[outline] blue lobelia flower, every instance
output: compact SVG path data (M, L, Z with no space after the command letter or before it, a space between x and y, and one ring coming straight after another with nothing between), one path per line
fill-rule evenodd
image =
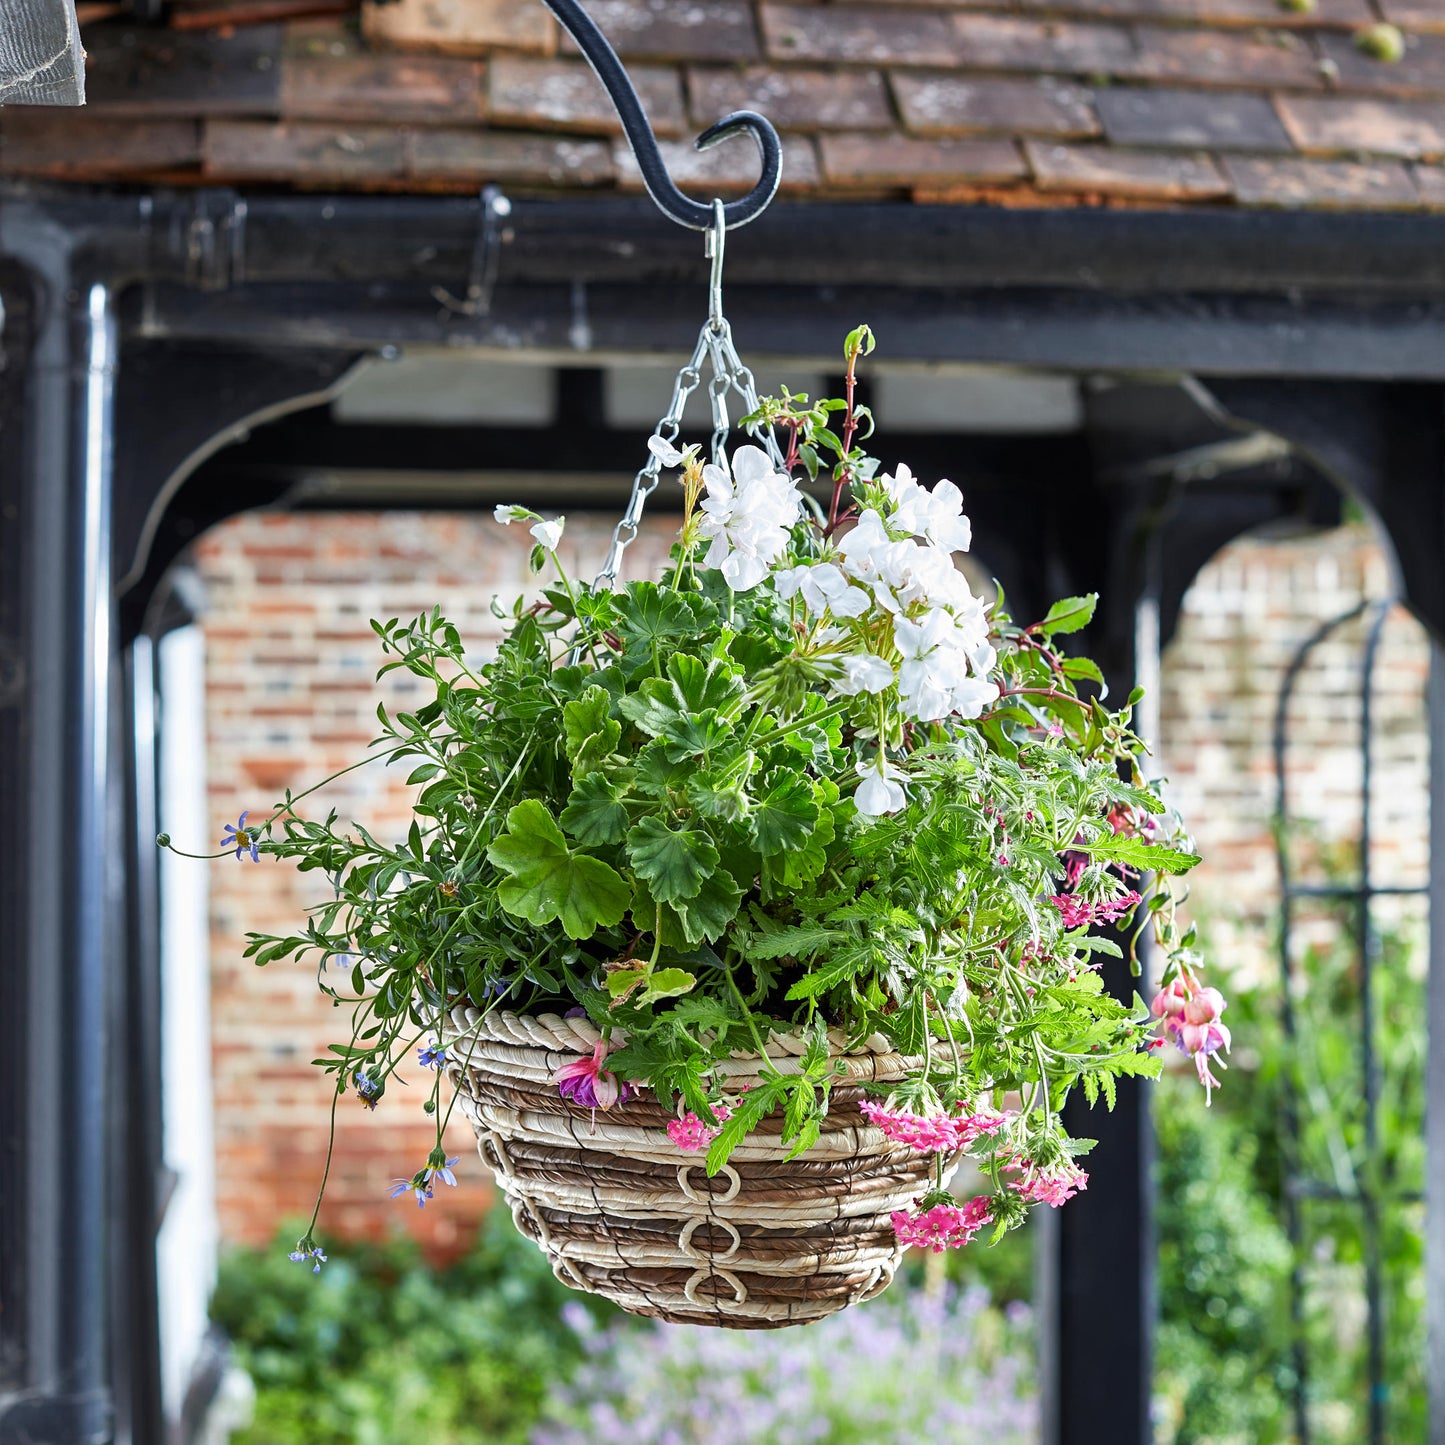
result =
M246 824L249 810L243 810L240 815L237 824L224 824L224 834L220 844L224 848L229 848L234 845L236 860L241 860L244 854L248 851L252 860L259 862L259 836L256 830L248 828Z
M353 1080L358 1096L363 1104L370 1110L375 1110L378 1101L382 1093L382 1086L376 1081L363 1069L359 1069L354 1072Z
M447 1158L443 1156L444 1163L430 1166L426 1171L428 1183L434 1180L438 1179L452 1187L456 1187L457 1182L452 1168L459 1160L459 1156L454 1156Z
M411 1179L399 1178L393 1180L393 1186L389 1193L390 1198L395 1199L409 1192L415 1194L419 1208L424 1207L427 1200L434 1196L428 1181L431 1171L424 1171Z
M422 1067L431 1068L439 1068L446 1060L446 1048L434 1040L426 1046L418 1050L418 1062Z

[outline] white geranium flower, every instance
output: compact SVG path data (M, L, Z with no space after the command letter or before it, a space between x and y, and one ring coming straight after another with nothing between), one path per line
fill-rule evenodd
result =
M649 451L660 460L664 466L673 467L681 466L685 460L685 454L659 435L655 434L649 437L647 444Z
M842 676L832 683L832 690L840 695L853 696L862 693L875 694L880 693L893 684L895 677L894 669L885 658L870 653L844 655L835 659L842 669Z
M702 470L707 493L701 505L700 535L713 539L704 565L720 570L733 591L747 591L765 578L772 564L786 549L789 531L801 512L802 502L796 486L783 474L775 471L767 454L757 447L745 445L733 452L731 475L725 466L709 463Z
M929 492L915 480L907 467L900 464L893 477L884 477L883 481L895 508L892 520L898 529L926 537L931 543L946 552L967 551L971 545L971 525L969 519L962 515L962 493L951 481L942 480Z
M958 615L968 612L976 604L981 610L981 604L972 594L967 579L954 563L952 554L936 546L911 543L912 551L908 556L906 587L899 592L905 602L921 601L932 607L945 606Z
M899 811L906 805L905 789L899 780L903 775L897 771L881 751L873 763L860 762L856 769L862 779L854 795L855 806L860 814L875 817Z
M894 641L903 659L898 675L899 691L905 714L923 721L938 720L953 711L954 692L968 681L968 658L952 616L943 608L929 610L920 624L901 615L894 618Z
M841 617L859 617L870 608L870 600L867 593L852 585L840 569L832 563L819 563L778 570L773 576L779 596L786 599L800 593L807 609L816 614L828 612Z
M530 528L530 532L537 542L547 550L555 552L563 534L565 517L549 521L540 521Z

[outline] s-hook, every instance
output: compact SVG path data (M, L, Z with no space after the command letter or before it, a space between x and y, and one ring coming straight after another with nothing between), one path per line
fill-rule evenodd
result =
M613 48L576 0L542 0L578 45L611 98L638 163L643 181L655 204L671 221L697 231L711 231L715 223L713 206L691 199L679 190L668 175L658 144L631 80ZM774 198L781 176L781 147L778 134L768 119L753 111L735 111L701 133L694 144L701 151L743 132L752 134L760 153L763 175L748 195L723 207L724 229L734 229L756 218Z

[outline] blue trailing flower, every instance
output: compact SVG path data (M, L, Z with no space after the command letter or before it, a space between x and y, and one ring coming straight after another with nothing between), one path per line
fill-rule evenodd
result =
M312 1274L320 1274L321 1265L327 1262L328 1257L309 1235L299 1241L296 1248L287 1255L290 1261L300 1263L312 1261Z
M440 1068L446 1061L446 1047L434 1041L426 1046L418 1050L418 1063L424 1068Z
M358 1096L367 1108L374 1111L383 1091L382 1085L371 1077L364 1069L358 1069L352 1077Z
M423 1208L427 1200L434 1196L429 1183L430 1170L425 1170L410 1178L398 1178L393 1180L393 1186L389 1192L389 1197L395 1199L409 1193L414 1193L419 1208Z
M248 810L243 810L236 824L226 824L221 842L223 848L235 847L235 856L239 862L248 851L253 861L259 862L259 842L260 836L257 830L247 827Z

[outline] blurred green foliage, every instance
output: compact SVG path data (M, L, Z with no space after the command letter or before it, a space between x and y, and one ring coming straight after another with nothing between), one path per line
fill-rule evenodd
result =
M583 1298L556 1282L542 1253L518 1235L505 1208L493 1209L473 1252L441 1271L426 1267L414 1243L399 1240L382 1246L353 1245L335 1253L318 1277L286 1258L294 1230L266 1251L236 1251L224 1257L211 1315L230 1334L237 1362L251 1374L257 1390L255 1421L232 1445L391 1445L424 1438L432 1445L519 1445L527 1439L549 1390L573 1369L582 1351L578 1334L561 1320L562 1303ZM609 1306L586 1301L599 1320L612 1316Z
M1231 991L1234 1064L1208 1115L1198 1108L1192 1073L1166 1076L1156 1097L1160 1326L1156 1363L1161 1439L1171 1445L1267 1445L1295 1440L1296 1338L1305 1368L1305 1396L1313 1445L1357 1445L1368 1438L1364 1271L1367 1231L1358 1192L1368 1186L1380 1197L1388 1440L1425 1439L1423 1222L1425 983L1420 931L1406 926L1379 936L1372 969L1379 1096L1376 1148L1367 1148L1362 1067L1361 969L1347 914L1320 909L1297 963L1295 1043L1288 1045L1280 1020L1278 986ZM1301 1221L1301 1321L1298 1337L1290 1319L1290 1252L1285 1215L1289 1146L1283 1121L1291 1081L1300 1121L1296 1173Z

